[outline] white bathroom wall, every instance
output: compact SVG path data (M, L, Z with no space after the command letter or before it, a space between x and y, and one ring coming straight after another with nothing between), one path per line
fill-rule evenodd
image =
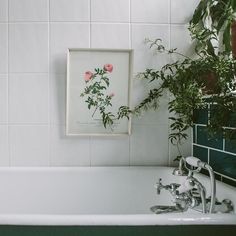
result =
M64 136L65 124L65 95L66 73L66 49L70 47L87 48L131 48L135 49L134 66L134 74L147 68L160 66L169 61L169 57L162 55L154 55L143 42L146 37L153 38L162 38L164 44L168 47L179 47L182 52L190 53L190 40L186 28L186 24L199 0L56 0L0 0L0 166L90 166L111 165L163 165L172 164L172 160L176 155L176 149L168 143L169 124L167 107L168 93L162 101L159 112L149 111L141 117L133 119L132 130L132 136L123 138L107 138L91 137L69 138ZM142 100L147 92L148 85L142 81L134 80L133 85L133 105ZM190 153L190 145L186 144L184 148L185 154Z

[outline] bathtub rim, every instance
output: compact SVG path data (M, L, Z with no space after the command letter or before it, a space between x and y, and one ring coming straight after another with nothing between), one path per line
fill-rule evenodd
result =
M31 214L26 215L22 214L16 215L0 215L0 225L27 225L32 226L36 225L41 226L149 226L182 225L236 225L236 215L228 214L207 214L203 215L195 213L170 213L161 215L149 214L127 215L39 215L29 215Z

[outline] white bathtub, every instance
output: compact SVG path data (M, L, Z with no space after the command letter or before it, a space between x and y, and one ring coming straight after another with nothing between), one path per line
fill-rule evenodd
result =
M173 182L180 182L182 177L172 176L172 168L164 167L89 167L67 168L49 168L0 168L0 224L3 225L179 225L196 224L200 225L207 224L207 225L216 224L223 225L232 224L236 225L236 214L206 214L198 213L192 210L188 212L180 213L173 213L157 215L153 214L149 209L152 205L171 204L171 197L168 191L163 190L160 195L157 195L153 185L162 177L163 184L169 184ZM227 198L233 201L236 207L236 189L221 183L217 183L217 196L219 200ZM196 176L206 184L207 178L201 175Z

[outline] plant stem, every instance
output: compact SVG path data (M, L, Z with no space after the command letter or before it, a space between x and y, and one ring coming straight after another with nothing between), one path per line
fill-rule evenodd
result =
M179 140L177 143L178 144L176 144L179 155L182 156L182 154L180 150L179 144Z
M94 116L94 115L96 112L98 108L99 106L100 108L101 103L97 105L92 115L93 118ZM99 83L100 86L103 76L104 75L101 75L101 77L98 83ZM98 94L96 97L96 101L98 98Z
M191 58L181 53L174 51L171 52L171 50L166 50L163 46L163 51L167 52L165 53L173 54L174 53L183 57L191 60ZM154 44L158 47L159 45L155 42ZM152 42L151 40L150 42Z
M191 58L181 53L177 52L171 52L171 53L168 51L171 55L173 53L179 55L187 59L191 60Z
M93 118L99 106L97 105L92 115Z

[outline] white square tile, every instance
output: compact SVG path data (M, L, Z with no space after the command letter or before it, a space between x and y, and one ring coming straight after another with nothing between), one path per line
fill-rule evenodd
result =
M20 21L47 21L48 19L48 0L9 0L9 21L15 21L13 22Z
M179 146L180 153L178 150L177 146L172 144L169 142L169 150L170 155L169 164L171 166L175 166L179 163L173 160L178 156L181 155L184 157L190 156L191 154L192 146L192 133L190 128L186 133L188 134L188 138L187 140L183 140ZM171 133L172 131L170 130L169 132Z
M9 33L9 60L10 72L48 72L48 23L25 23L23 24L10 24Z
M88 137L69 137L65 136L65 126L57 126L53 125L51 128L51 145L50 160L50 164L53 166L90 166L90 160L89 141L90 141Z
M8 86L7 75L0 75L0 123L7 123L7 113L8 95Z
M65 124L66 104L66 75L64 74L50 74L50 122L55 125L56 124L61 124L61 125Z
M8 0L0 0L0 22L7 22L8 20Z
M8 39L8 28L7 24L3 23L0 23L0 53L1 57L0 64L0 73L7 73L8 71Z
M95 138L91 138L91 165L94 166L118 166L129 165L129 137L120 137L106 138L100 137L102 138L97 138L93 137Z
M51 72L65 74L66 72L66 61L67 49L70 48L88 48L89 46L89 24L85 23L51 23L50 40L50 48L51 68Z
M169 8L170 4L169 0L146 0L145 2L142 0L131 0L131 21L133 22L152 23L169 23Z
M168 163L168 125L133 125L132 134L130 140L130 165L157 165L166 166Z
M10 74L9 79L9 123L48 123L49 105L49 93L48 89L49 85L48 76L47 74Z
M179 23L183 24L184 23L188 23L191 19L195 9L199 3L201 1L199 0L171 0L171 23Z
M8 126L6 125L0 125L0 166L9 166L9 154L8 149L9 151L8 144Z
M147 68L159 68L169 62L169 55L163 53L159 53L157 54L154 49L149 49L150 45L144 42L146 38L147 38L151 39L149 40L162 39L162 43L168 50L169 46L169 26L161 25L132 25L132 47L134 50L134 73L146 71L144 70Z
M91 0L91 17L92 21L109 22L129 22L129 11L130 13L129 4L129 0Z
M171 25L171 48L177 48L177 51L187 56L192 56L194 53L194 44L191 39L190 34L187 28L189 27L186 25ZM184 57L174 54L173 55L172 53L171 58L175 61L179 59L185 59Z
M98 48L128 48L130 47L129 42L129 25L127 24L92 24L91 33L91 47Z
M11 166L49 166L49 129L47 125L35 126L26 125L24 126L9 126L10 148L10 156Z
M50 20L53 21L89 21L90 18L89 13L90 15L89 6L89 1L87 0L50 0Z

